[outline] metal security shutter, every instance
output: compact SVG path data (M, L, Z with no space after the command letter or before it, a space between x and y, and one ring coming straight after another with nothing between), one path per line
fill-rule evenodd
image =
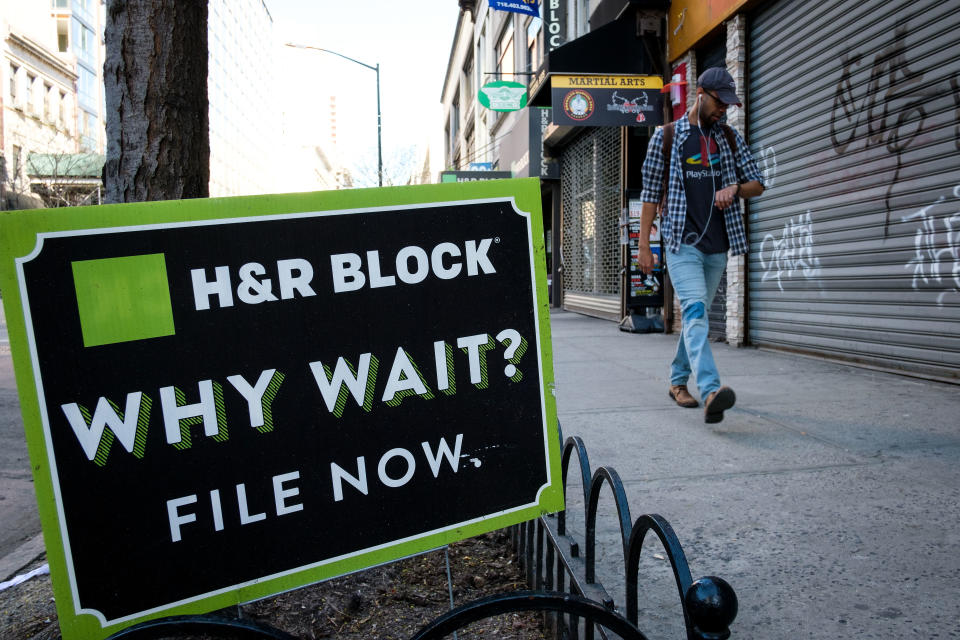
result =
M562 218L563 308L616 321L620 320L621 252L619 241L619 218L621 206L620 164L621 160L621 131L615 127L603 127L589 130L564 149L561 160Z
M936 0L854 0L819 2L781 0L764 5L749 21L748 139L767 179L768 192L749 203L749 339L754 343L832 356L927 376L960 379L960 90L960 14L955 3Z

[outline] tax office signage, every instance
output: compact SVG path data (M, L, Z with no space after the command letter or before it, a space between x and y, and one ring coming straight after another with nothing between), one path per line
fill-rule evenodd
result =
M664 83L659 76L569 75L551 75L551 100L554 124L572 126L657 126L663 124L662 99L661 89Z
M144 619L216 610L415 553L562 509L539 181L525 180L90 207L0 214L0 280L63 638L100 638Z

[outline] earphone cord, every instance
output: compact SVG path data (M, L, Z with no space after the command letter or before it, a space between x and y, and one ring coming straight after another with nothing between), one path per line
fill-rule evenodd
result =
M693 246L699 243L703 236L707 231L712 218L715 203L716 191L716 180L712 173L712 168L711 159L709 151L709 141L703 133L702 114L702 107L700 97L698 96L697 104L698 112L698 131L702 140L704 141L703 149L707 156L707 170L711 172L710 181L713 192L708 217L699 235L692 231L687 233L684 237L684 243Z

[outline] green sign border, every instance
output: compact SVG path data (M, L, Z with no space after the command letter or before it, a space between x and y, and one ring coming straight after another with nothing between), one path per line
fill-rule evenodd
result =
M493 181L210 199L187 200L24 211L0 212L0 283L28 447L61 628L65 640L103 638L136 623L165 616L203 613L244 603L446 545L451 542L508 526L563 509L559 438L554 395L553 364L539 178L528 178ZM333 559L321 565L234 588L193 601L181 603L106 627L93 615L77 613L67 569L67 559L51 472L52 446L45 436L32 347L28 337L16 262L36 251L41 234L115 228L131 228L214 220L261 217L308 212L381 210L410 205L450 203L479 200L512 200L516 210L527 218L534 260L535 296L543 401L546 423L545 445L549 454L549 482L538 496L538 504L403 541L362 551L350 557Z

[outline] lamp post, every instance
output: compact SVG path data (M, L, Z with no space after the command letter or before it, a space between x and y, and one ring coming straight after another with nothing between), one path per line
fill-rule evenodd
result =
M378 147L378 186L383 187L382 147L382 140L381 136L382 126L381 121L379 63L374 66L367 64L337 52L323 48L286 42L286 46L295 48L310 49L328 53L338 56L372 70L376 72L377 104L377 125Z

